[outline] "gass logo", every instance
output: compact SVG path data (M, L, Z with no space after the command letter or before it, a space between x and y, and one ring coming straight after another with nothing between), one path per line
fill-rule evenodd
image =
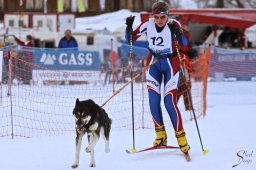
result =
M54 65L56 60L56 56L54 55L43 53L43 54L40 59L40 62L45 64L46 65Z
M247 164L247 165L251 163L252 163L253 151L241 150L237 152L238 161L239 162L232 166L232 168L233 168L241 164L242 163Z
M93 64L92 53L84 53L80 52L82 53L69 53L51 54L43 53L40 59L40 62L45 64L46 65L52 65L59 64L65 66L82 66L84 65L89 66Z

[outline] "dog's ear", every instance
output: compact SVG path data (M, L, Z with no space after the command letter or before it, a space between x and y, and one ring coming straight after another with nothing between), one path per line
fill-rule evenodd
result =
M79 100L77 97L76 102L76 107L78 105L80 101Z

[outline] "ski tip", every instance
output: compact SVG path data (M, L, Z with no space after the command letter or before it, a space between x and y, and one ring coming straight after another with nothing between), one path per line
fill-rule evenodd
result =
M126 153L130 154L131 153L137 153L137 150L134 148L130 150L126 150Z
M203 150L203 155L204 155L208 154L208 150Z
M126 150L126 153L130 154L131 152L128 150Z

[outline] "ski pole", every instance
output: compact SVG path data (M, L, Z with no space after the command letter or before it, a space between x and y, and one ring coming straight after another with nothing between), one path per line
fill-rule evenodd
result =
M184 75L185 82L185 86L187 90L189 101L191 104L192 111L196 126L198 134L200 141L201 146L203 153L203 154L207 154L208 152L209 151L204 149L200 133L199 128L197 121L196 114L195 116L195 112L192 102L192 98L191 93L188 87L186 77L185 67L183 63L182 64L182 59L180 53L179 54L178 43L177 38L175 34L174 35L175 41L175 45L176 49L179 59L181 67L182 74Z
M134 117L134 101L133 96L134 98L133 93L133 82L134 81L131 81L131 94L132 108L132 127L133 143L133 149L132 147L131 152L136 152L135 143L135 132ZM130 68L130 75L131 79L132 80L133 80L133 44L132 35L133 31L132 28L129 30L130 32L129 36L130 40L130 63L131 61L130 65L131 63Z

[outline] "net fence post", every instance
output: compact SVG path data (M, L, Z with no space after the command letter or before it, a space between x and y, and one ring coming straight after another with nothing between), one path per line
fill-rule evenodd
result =
M2 93L2 86L3 80L2 82L3 78L2 76L3 74L3 51L0 51L0 87L1 85L0 90L0 104L2 104L2 96L3 98Z
M13 131L14 127L12 126L14 126L13 121L13 110L12 106L13 108L12 99L12 89L11 91L12 87L12 67L13 63L11 62L13 62L12 53L12 46L10 46L8 47L8 51L9 67L8 82L8 95L10 99L10 107L11 123L11 138L14 139L14 129Z

